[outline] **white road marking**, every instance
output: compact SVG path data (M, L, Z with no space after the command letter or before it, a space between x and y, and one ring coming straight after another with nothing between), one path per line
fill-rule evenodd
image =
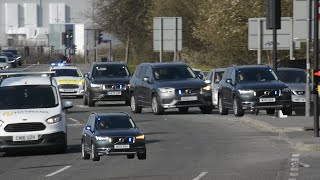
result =
M296 178L289 178L289 180L296 180Z
M294 158L300 157L300 154L292 154L292 157L296 157Z
M80 121L77 120L72 118L70 118L68 119L76 123L77 124L81 124Z
M290 174L289 180L296 180L296 178L292 178L292 177L296 177L299 176L299 172L298 174L300 164L299 160L300 154L292 154L291 157L292 155L291 162L291 166L289 176Z
M50 177L62 172L71 167L72 166L67 166L54 172L45 176L46 177Z
M82 126L82 124L67 124L68 127L78 126Z
M196 177L192 180L199 180L207 174L209 172L203 172L201 173Z
M90 108L88 106L84 105L75 105L76 107L83 108Z
M33 64L28 66L27 67L22 69L21 71L24 71L36 65L37 64Z
M291 158L291 161L295 161L298 162L299 160L299 158Z
M290 176L295 177L299 175L298 173L290 173Z
M300 169L298 168L292 168L289 170L294 171L298 171Z

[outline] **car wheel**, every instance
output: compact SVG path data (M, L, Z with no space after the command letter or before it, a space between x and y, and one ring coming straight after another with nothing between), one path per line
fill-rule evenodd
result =
M131 109L133 113L141 113L142 111L142 107L137 105L136 99L134 94L131 95L131 99L130 103Z
M155 115L162 115L164 112L164 110L159 103L158 99L156 95L155 94L152 98L152 110Z
M228 109L224 107L223 106L222 100L221 96L219 96L219 100L218 104L219 114L222 115L227 115L228 113Z
M127 155L127 159L134 159L135 155L133 154L129 154L131 155Z
M95 106L95 102L93 101L91 96L89 92L88 95L88 104L90 107L94 107Z
M83 103L84 105L88 105L88 100L86 96L86 93L84 93L83 98Z
M233 111L235 116L238 117L242 117L244 115L244 111L241 106L239 102L236 97L234 97L233 104Z
M82 159L89 159L90 158L90 154L86 152L84 143L82 140L81 145L81 149Z
M138 159L141 160L145 160L146 158L146 150L145 152L137 154Z
M201 112L204 114L211 114L213 110L212 106L203 106L201 107L200 108Z
M93 161L99 161L100 160L100 156L96 153L95 146L92 142L91 149L90 159Z
M266 113L270 115L274 115L275 111L275 109L266 109Z
M179 110L179 112L183 113L187 113L189 108L190 107L182 107L178 108Z
M58 146L56 150L56 153L61 154L66 152L67 150L67 138L66 140L67 137L64 138L66 139L62 140L64 141L62 145Z
M283 114L286 115L292 115L292 107L287 108L281 109Z

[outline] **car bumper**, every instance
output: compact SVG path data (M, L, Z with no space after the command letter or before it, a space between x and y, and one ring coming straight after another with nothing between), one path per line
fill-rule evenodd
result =
M240 96L240 99L241 105L244 110L259 109L279 109L292 107L291 96L283 96L269 97L275 99L275 102L260 102L260 98L258 97L254 97Z
M106 90L91 90L91 96L94 102L95 101L122 101L129 100L129 90L116 90L112 91Z
M0 136L0 151L17 150L35 149L38 148L46 148L50 147L54 148L56 147L63 146L65 142L66 134L65 132L56 132L58 133L47 134L43 134L38 136L39 138L38 140L30 141L13 141L13 136Z
M141 143L136 143L130 144L130 147L125 149L116 149L114 145L115 144L102 144L96 143L96 152L100 155L123 155L138 154L145 153L146 151L146 147L144 142L139 142Z
M59 88L59 91L62 96L83 96L84 92L83 88L81 87L77 88L73 88L69 89L70 88L66 89L68 88Z
M163 108L170 108L189 107L195 107L208 106L212 106L212 99L211 92L207 91L209 92L205 92L194 94L183 95L181 96L177 94L170 94L158 93L160 99L160 103Z

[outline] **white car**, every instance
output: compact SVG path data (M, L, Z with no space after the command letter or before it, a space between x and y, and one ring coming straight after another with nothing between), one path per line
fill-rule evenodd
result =
M2 80L0 84L0 151L5 152L16 150L23 150L31 148L39 148L54 149L58 153L66 152L67 146L67 133L66 110L73 107L72 102L62 102L58 89L58 85L54 79L50 77L51 72L20 72L16 73L0 73Z
M0 56L0 70L4 70L10 68L11 65L10 64L8 57L4 56Z
M71 66L55 66L51 68L51 71L55 71L56 72L52 75L56 80L58 84L59 90L62 96L74 96L83 97L84 89L84 81L83 76L81 72L77 67Z

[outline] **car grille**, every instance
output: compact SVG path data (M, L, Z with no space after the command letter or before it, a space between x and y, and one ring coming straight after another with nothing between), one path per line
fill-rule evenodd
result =
M6 141L8 145L24 145L37 144L41 144L43 140L44 139L38 139L40 140L28 141Z
M177 95L181 96L196 95L200 94L200 88L184 88L180 89L177 89L175 90Z
M278 90L257 90L256 92L256 96L259 97L278 97L280 93L280 90L276 89Z
M42 123L17 123L15 124L9 124L3 129L7 132L23 132L34 131L38 131L45 130L46 128L46 126Z
M111 137L111 143L119 144L118 143L120 144L123 143L130 143L128 144L133 143L133 137ZM129 138L132 138L131 142L129 142Z
M104 89L107 90L121 90L126 89L126 88L125 84L108 84L104 86Z
M79 88L79 86L75 84L63 84L59 85L59 88L66 89L74 89Z

